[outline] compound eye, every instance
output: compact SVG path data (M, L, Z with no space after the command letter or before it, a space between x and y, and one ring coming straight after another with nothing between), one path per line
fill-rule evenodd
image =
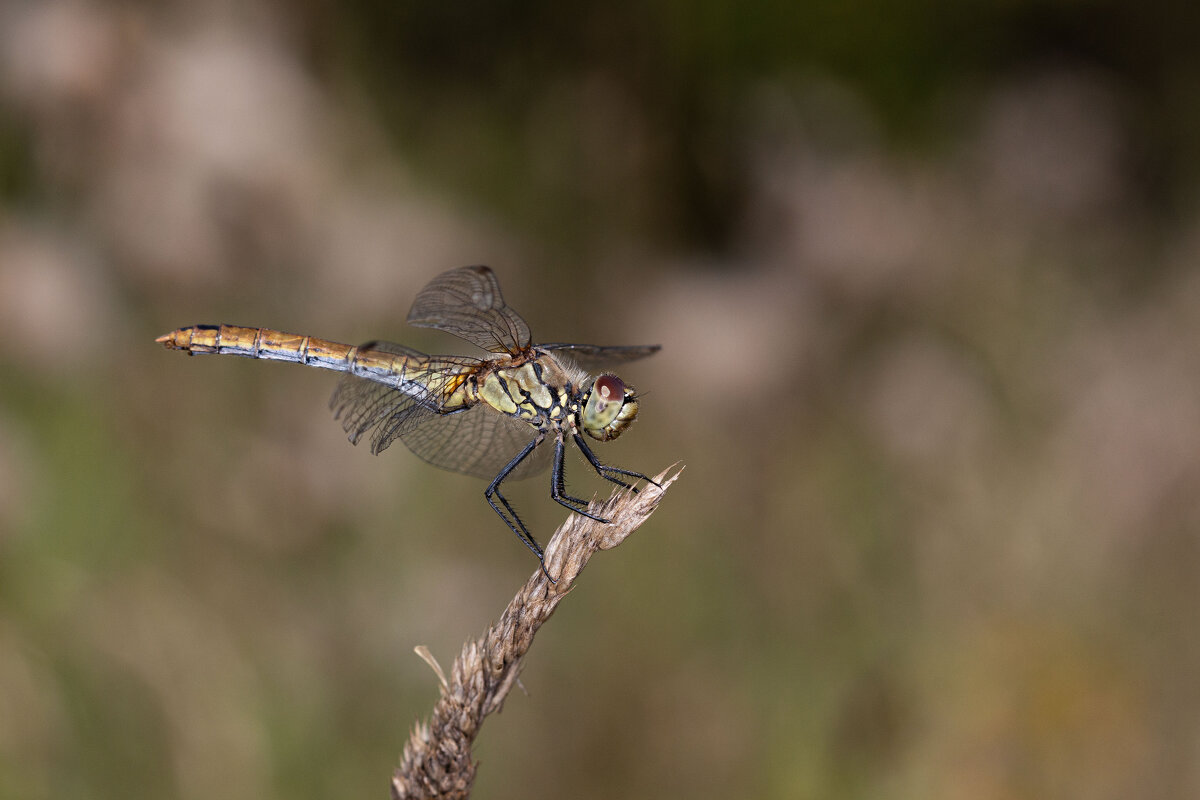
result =
M605 403L623 401L625 393L625 384L621 379L613 375L601 375L594 383L594 392L598 395L599 399Z
M592 436L603 441L613 437L614 433L610 428L618 418L625 404L626 397L625 383L615 376L606 374L595 378L580 419L584 431Z

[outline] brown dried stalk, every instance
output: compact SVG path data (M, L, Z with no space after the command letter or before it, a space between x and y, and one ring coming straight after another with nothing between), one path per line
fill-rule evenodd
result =
M539 627L550 617L561 599L568 594L593 552L614 548L651 516L666 490L677 478L682 468L666 478L669 469L654 478L661 486L648 485L636 494L620 489L602 504L591 504L589 511L612 522L606 525L573 513L557 531L545 549L545 566L558 583L551 584L541 569L536 570L495 623L478 639L467 642L455 662L449 682L426 651L417 651L435 668L443 686L429 722L416 724L392 781L392 796L398 800L413 798L468 798L477 768L471 757L471 746L486 716L499 709L518 677L525 656Z

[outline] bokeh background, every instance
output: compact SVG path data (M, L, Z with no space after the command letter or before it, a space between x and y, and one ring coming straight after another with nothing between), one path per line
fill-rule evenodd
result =
M451 338L403 325L414 292L443 269L488 262L541 339L663 344L662 353L625 371L645 396L641 421L601 457L650 473L682 460L687 470L650 522L620 549L599 557L532 649L520 691L483 727L479 798L1186 798L1200 796L1200 74L1197 6L1168 0L1018 0L972 3L533 2L4 0L0 5L0 798L382 798L409 728L435 701L435 676L411 651L423 643L445 664L496 615L536 564L483 503L481 482L429 468L398 446L377 458L348 444L325 407L337 376L293 366L164 352L156 335L201 321L261 325L352 342L384 337L436 352L457 349ZM541 479L513 486L512 499L543 538L563 518ZM577 460L570 473L577 493L606 491Z

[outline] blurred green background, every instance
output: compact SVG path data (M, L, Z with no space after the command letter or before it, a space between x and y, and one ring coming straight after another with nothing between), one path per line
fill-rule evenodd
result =
M445 666L499 611L536 564L482 501L482 482L429 468L398 445L379 457L349 445L325 407L336 376L288 365L166 353L153 338L193 322L260 325L351 342L383 337L435 352L458 345L402 323L415 291L445 268L488 262L541 340L664 345L624 373L645 395L640 423L600 457L652 474L681 459L688 467L648 525L621 548L598 558L533 647L520 691L482 729L478 798L1187 798L1200 796L1200 75L1197 6L1180 2L784 3L509 3L3 0L0 4L0 798L382 798L409 728L435 701L435 676L411 651L425 643ZM563 517L543 478L514 486L510 496L543 539ZM606 492L577 459L569 471L576 493Z

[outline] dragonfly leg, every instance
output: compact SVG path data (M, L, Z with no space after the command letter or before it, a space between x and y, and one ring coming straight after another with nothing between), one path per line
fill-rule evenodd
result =
M544 552L510 503L500 490L500 485L504 480L544 439L544 434L540 433L528 444L502 469L485 490L485 498L494 511L501 517L512 531L534 554L538 559L543 571L551 582L555 582L546 570L544 562ZM499 506L493 497L499 500Z
M551 496L556 502L573 511L598 522L608 524L610 520L594 515L587 510L589 504L581 499L567 494L565 490L565 483L563 467L565 448L561 435L556 441L552 472Z
M605 479L611 482L627 488L636 493L636 487L614 476L619 475L638 480L644 480L651 484L661 487L658 483L648 476L638 472L605 465L598 459L581 436L577 432L573 437L578 447L598 474Z

